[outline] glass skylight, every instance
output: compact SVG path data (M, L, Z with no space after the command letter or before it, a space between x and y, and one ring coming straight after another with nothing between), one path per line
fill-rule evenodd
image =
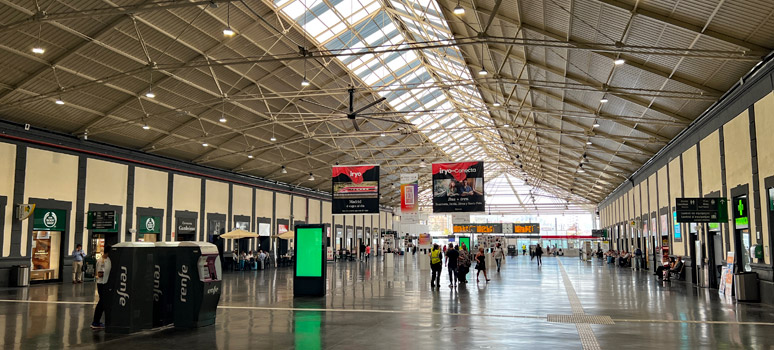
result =
M406 48L417 42L453 42L453 37L435 1L393 0L275 0L273 4L287 16L302 26L318 45L341 55L337 58L365 83L386 98L391 107L400 112L429 111L433 113L404 113L405 118L413 123L455 160L507 160L506 151L497 132L478 91L470 87L473 79L459 50L455 47L432 48L419 51L405 51L370 53L368 47L393 48ZM476 144L473 139L486 143L485 147ZM437 87L442 84L449 84L445 90ZM499 163L490 164L493 167L501 168Z

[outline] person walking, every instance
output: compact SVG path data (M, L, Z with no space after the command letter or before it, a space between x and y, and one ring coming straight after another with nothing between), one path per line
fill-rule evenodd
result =
M522 246L522 250L523 254L521 255L526 255L526 246L524 243Z
M500 243L497 243L494 252L494 257L496 262L497 268L497 272L500 272L502 259L506 258L505 257L505 254L503 249L502 248Z
M72 266L73 272L73 279L72 283L74 284L83 282L82 278L83 276L83 261L86 255L82 248L82 244L77 244L75 249L72 254L73 260Z
M434 244L432 250L430 254L431 264L431 289L435 287L436 283L440 289L440 280L441 270L442 266L443 254L438 244Z
M543 251L539 243L535 248L535 256L537 259L538 266L542 266L542 259Z
M479 274L483 271L486 282L489 282L490 280L487 275L485 258L484 249L482 246L481 248L479 248L478 252L475 257L476 262L477 278L477 282L479 282Z
M104 323L100 322L104 313L106 304L106 299L108 295L107 284L111 269L111 262L108 256L109 249L106 247L101 258L97 263L96 268L96 277L98 297L98 301L94 311L93 321L90 326L93 329L104 329L105 327Z
M458 283L458 276L457 278L458 270L459 252L457 248L453 246L453 244L449 242L448 247L446 254L446 264L450 282L449 286L450 288L456 286Z
M365 247L365 258L366 262L368 262L370 254L371 254L371 249L370 245Z
M635 259L635 270L639 270L639 269L644 267L643 260L643 254L642 250L638 247L637 247L634 253Z
M470 253L465 243L463 242L460 247L459 251L458 266L458 283L467 283L466 275L469 271L471 264L471 260Z

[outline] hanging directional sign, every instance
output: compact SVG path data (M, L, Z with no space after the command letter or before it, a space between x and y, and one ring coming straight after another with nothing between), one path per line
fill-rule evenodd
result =
M676 221L679 223L716 223L728 221L728 202L726 198L677 198L675 207L676 215Z

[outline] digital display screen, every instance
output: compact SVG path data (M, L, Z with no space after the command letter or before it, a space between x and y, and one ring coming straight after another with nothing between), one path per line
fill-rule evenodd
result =
M460 246L464 243L468 250L472 249L471 248L470 241L470 237L461 237L459 238Z
M296 231L296 277L322 277L323 249L323 229L318 227L316 228L298 228Z

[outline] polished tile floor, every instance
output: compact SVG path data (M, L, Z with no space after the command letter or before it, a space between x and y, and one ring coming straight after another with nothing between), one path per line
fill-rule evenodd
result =
M92 314L95 289L93 283L78 285L39 285L26 288L0 288L0 344L2 349L92 348L109 349L319 349L517 349L527 347L531 349L774 349L774 308L755 304L729 304L719 298L716 290L699 289L683 282L659 283L650 272L616 268L599 262L586 263L574 258L546 258L541 269L527 257L508 258L500 273L490 271L491 282L475 284L475 276L469 276L471 283L451 289L447 282L434 291L429 288L429 271L420 271L414 257L398 258L395 268L385 268L380 261L329 263L329 292L326 298L292 298L292 269L286 268L226 274L216 325L195 330L159 329L128 335L116 335L93 331L88 327ZM448 281L445 270L442 279Z

